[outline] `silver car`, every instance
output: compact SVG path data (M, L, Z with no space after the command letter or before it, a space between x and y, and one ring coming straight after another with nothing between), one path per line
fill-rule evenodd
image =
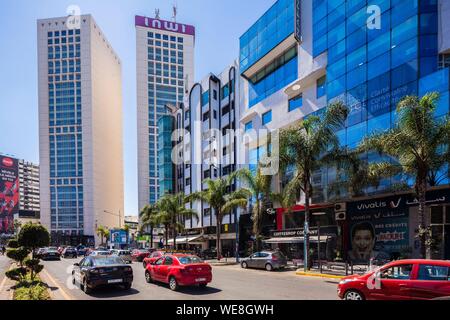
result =
M114 249L110 251L112 256L117 256L121 258L127 263L132 263L131 251L127 250L118 250Z
M287 260L285 256L280 252L263 251L252 254L250 257L245 258L241 260L241 267L245 269L248 268L255 268L264 269L268 271L272 271L278 269L284 269L287 265Z

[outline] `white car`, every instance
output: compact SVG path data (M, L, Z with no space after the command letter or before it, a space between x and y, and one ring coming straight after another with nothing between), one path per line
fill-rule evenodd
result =
M117 256L119 257L127 263L132 263L131 251L127 250L118 250L114 249L110 251L112 256Z

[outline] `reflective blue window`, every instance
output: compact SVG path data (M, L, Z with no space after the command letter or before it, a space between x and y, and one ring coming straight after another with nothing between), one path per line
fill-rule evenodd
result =
M303 99L302 95L300 95L296 97L289 100L288 111L290 112L297 109L302 107L303 103Z
M317 88L316 95L317 99L321 98L322 97L326 94L326 77L324 76L317 80Z
M269 111L265 113L262 116L262 125L265 125L271 122L272 120L272 111Z
M249 131L249 130L253 129L253 123L254 122L250 121L246 123L245 126L245 132Z

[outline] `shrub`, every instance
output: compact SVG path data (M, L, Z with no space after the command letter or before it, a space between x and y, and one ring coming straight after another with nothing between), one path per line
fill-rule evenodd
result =
M7 253L7 257L15 261L21 266L23 265L23 261L26 259L29 254L29 252L26 248L22 247L18 247L20 248L12 249L8 249L6 255Z
M9 248L19 248L20 246L17 239L12 239L8 241L7 246Z
M36 248L45 247L49 245L50 241L50 235L46 228L40 224L26 223L21 229L19 233L18 238L19 245L29 249L34 253Z
M37 259L33 259L27 258L24 262L25 265L30 271L31 280L34 281L37 274L41 272L43 270L44 266L39 264L41 260Z
M10 270L5 273L8 278L14 281L18 281L19 282L23 281L26 276L27 272L27 269L23 267L18 267L20 268L15 268Z

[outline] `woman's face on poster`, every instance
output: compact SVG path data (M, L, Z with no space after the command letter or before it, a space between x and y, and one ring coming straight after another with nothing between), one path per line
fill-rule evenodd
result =
M353 240L353 248L360 252L371 252L374 246L374 239L370 230L357 230L355 234Z

